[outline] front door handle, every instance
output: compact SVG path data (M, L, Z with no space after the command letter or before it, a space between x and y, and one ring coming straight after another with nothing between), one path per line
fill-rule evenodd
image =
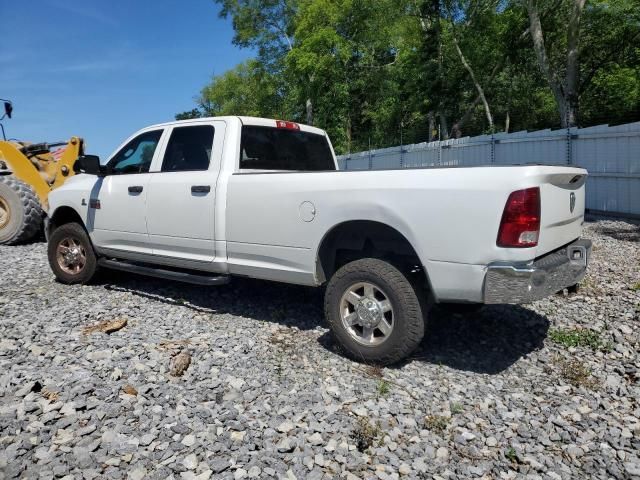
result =
M209 193L211 189L211 187L207 185L196 185L191 187L191 192L194 193Z
M143 187L141 186L129 186L128 188L128 192L131 193L140 193L143 191Z

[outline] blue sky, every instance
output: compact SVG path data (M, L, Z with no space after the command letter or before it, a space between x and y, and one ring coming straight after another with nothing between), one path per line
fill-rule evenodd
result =
M234 47L231 42L233 34L231 21L218 18L219 7L211 0L162 0L146 1L52 0L12 1L0 0L0 18L2 22L2 34L0 38L0 98L8 98L14 102L14 118L4 122L8 137L37 142L65 140L74 135L85 137L88 152L100 155L104 159L133 132L150 124L172 120L176 113L196 107L193 99L214 74L222 73L250 56L252 52Z

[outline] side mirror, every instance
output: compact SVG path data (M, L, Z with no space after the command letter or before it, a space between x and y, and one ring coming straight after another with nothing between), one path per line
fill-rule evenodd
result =
M5 101L4 104L4 108L5 114L10 120L12 117L12 115L13 107L11 102Z
M100 163L99 157L95 155L84 155L79 157L74 164L73 169L75 173L83 173L91 175L104 175L104 170Z

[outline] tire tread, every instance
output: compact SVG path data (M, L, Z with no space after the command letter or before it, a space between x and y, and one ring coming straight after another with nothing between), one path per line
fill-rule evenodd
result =
M383 279L388 283L395 285L402 299L406 317L405 328L406 330L402 341L394 343L392 348L387 350L384 355L377 356L374 362L383 365L390 365L406 358L413 352L420 343L424 335L425 325L424 317L425 307L424 303L418 292L418 287L412 284L402 272L390 263L374 258L363 258L349 263L338 270L330 280L327 288L325 306L325 315L333 330L343 327L339 325L331 325L335 322L341 322L341 319L334 319L332 311L333 305L329 300L343 293L336 291L344 278L351 274L365 271L373 274ZM362 352L340 342L346 353L349 357L357 361L363 361Z
M20 199L23 209L22 221L19 229L10 239L1 242L6 245L14 245L24 243L32 239L41 230L42 226L44 213L42 207L36 194L32 187L12 175L1 175L0 181L6 185L17 194Z

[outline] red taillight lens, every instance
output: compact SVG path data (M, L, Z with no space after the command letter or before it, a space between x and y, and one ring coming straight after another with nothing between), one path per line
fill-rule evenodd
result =
M540 191L538 187L515 191L511 193L506 203L501 220L497 241L498 247L515 248L533 247L537 247L540 227Z
M300 130L300 128L298 124L293 122L278 120L276 121L277 127L277 128L282 129L296 130Z

